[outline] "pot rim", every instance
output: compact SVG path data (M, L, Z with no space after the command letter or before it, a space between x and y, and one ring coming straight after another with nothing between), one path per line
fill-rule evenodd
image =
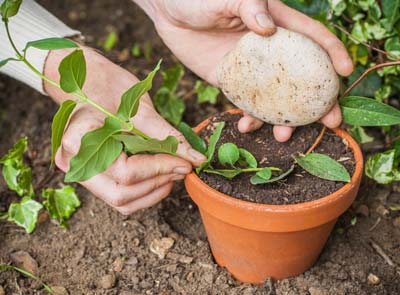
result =
M288 212L298 212L310 209L317 209L315 208L326 206L327 203L335 202L339 199L345 196L347 192L353 189L362 175L363 169L363 158L361 150L358 144L347 132L340 128L331 129L337 135L347 141L348 145L353 151L355 162L355 170L351 178L351 182L346 184L338 190L330 194L315 200L305 202L296 204L282 205L274 205L257 203L241 200L218 191L207 184L193 171L188 175L186 177L185 181L190 181L193 185L206 187L206 189L214 193L208 197L216 198L220 202L225 203L231 206L246 208L247 210L269 212L283 213ZM203 121L193 129L197 133L209 124L211 117ZM233 109L221 113L243 114L243 111L239 109Z

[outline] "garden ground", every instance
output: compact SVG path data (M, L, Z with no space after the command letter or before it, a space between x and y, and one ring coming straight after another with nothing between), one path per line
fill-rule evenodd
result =
M186 193L182 183L178 183L169 197L156 206L127 217L120 215L79 186L78 192L82 200L82 206L70 221L70 230L63 230L43 215L42 222L32 235L27 235L21 228L9 223L0 222L0 262L9 264L11 254L17 251L24 251L30 254L38 264L37 275L50 286L57 287L58 292L68 294L248 294L400 294L400 213L389 209L390 204L400 204L400 186L378 186L365 179L354 206L340 218L317 264L304 274L294 278L277 281L267 280L264 286L255 286L239 283L224 270L219 268L212 258L197 208ZM115 48L107 54L109 58L143 78L160 57L164 59L163 67L174 65L176 60L158 38L149 19L130 1L47 1L39 1L69 25L82 31L89 46L98 47L111 30L118 32L119 38ZM1 75L0 82L0 154L4 154L21 136L28 136L30 141L28 156L33 168L36 184L50 178L46 185L57 186L62 184L63 173L57 172L49 178L50 144L50 124L57 107L51 100L38 94L19 83ZM14 272L1 272L0 283L6 294L46 294L39 284ZM198 105L193 96L186 99L187 112L184 120L194 125L210 115L231 107L222 98L217 105ZM134 58L129 53L135 41L143 45L150 40L152 49L152 58L149 62L144 57ZM185 94L193 88L196 78L193 74L187 72L180 86L181 93ZM5 210L6 203L13 199L13 195L5 190L5 184L0 180L0 211ZM174 242L163 260L153 252L156 245L161 242ZM377 244L396 266L391 266L376 249ZM373 142L365 150L373 150L380 146L380 142ZM160 84L160 76L155 86Z

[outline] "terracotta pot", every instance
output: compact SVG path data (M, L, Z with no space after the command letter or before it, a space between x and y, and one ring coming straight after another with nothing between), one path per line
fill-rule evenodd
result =
M221 193L207 185L194 172L187 176L185 180L186 189L193 200L199 207L212 252L218 264L222 267L226 267L233 276L243 282L262 284L266 278L270 277L280 279L298 275L310 268L316 261L333 228L338 217L348 209L354 200L358 191L363 169L363 156L357 143L349 134L340 129L332 129L337 135L347 140L354 153L356 165L355 172L350 182L334 193L313 201L291 205L273 205L259 204L240 200ZM197 133L208 124L210 120L205 120L194 129ZM238 110L234 110L230 113L242 113Z

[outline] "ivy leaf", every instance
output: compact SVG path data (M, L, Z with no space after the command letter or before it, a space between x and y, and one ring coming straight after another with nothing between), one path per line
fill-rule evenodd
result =
M253 185L263 184L272 183L285 179L288 176L294 171L295 165L292 165L288 170L278 176L267 179L260 177L256 175L251 178L250 181Z
M350 96L343 99L339 101L342 111L343 119L345 123L356 126L386 126L395 125L400 123L400 111L386 104L364 97Z
M368 135L363 127L356 126L348 130L348 131L350 134L358 143L363 144L371 142L375 139L374 138Z
M19 203L12 203L8 210L8 221L13 222L22 227L25 228L26 232L30 234L34 230L36 225L39 212L43 207L40 203L28 197L24 197Z
M250 180L250 181L253 185L258 184L265 183L265 181L267 181L271 179L272 175L272 170L268 167L266 167L256 173Z
M178 85L184 74L184 69L182 65L180 64L176 64L175 66L168 69L164 71L162 71L163 82L162 87L164 87L168 89L173 94L176 90Z
M105 171L116 159L121 153L123 147L121 143L113 138L114 135L121 131L121 124L115 119L110 117L105 120L104 125L100 128L87 133L82 138L79 152L70 160L70 169L65 176L65 182L81 182L87 180L96 175Z
M345 167L341 164L327 155L316 153L312 153L307 155L296 157L295 158L296 163L309 173L320 178L333 181L337 181L350 182L351 178Z
M219 140L221 136L222 131L225 125L225 122L220 122L216 127L212 135L210 136L208 148L206 154L207 158L208 159L199 166L201 167L196 168L196 172L199 173L205 168L210 166L211 162L213 161L216 145Z
M168 121L175 126L179 125L182 119L183 114L185 109L185 105L181 97L177 96L169 91L167 88L163 87L158 90L154 98L154 104L158 113Z
M385 51L387 51L389 54L397 59L400 59L400 37L396 36L397 37L390 38L386 40L384 45ZM393 59L392 57L391 59Z
M392 149L382 153L378 153L372 156L367 159L365 169L365 173L368 177L373 179L381 184L388 184L392 182L400 179L400 174L395 165L395 157L396 153L395 149Z
M71 186L66 186L60 189L54 189L50 188L42 190L42 194L45 200L44 200L43 204L46 208L51 218L55 219L59 221L61 227L68 228L67 221L81 204L79 199L76 193L75 194L75 189Z
M240 156L239 149L235 144L231 143L224 143L219 147L218 152L218 158L219 162L223 165L228 165L228 164L232 167L234 167L235 163L238 161Z
M72 93L82 89L86 78L86 63L83 52L82 50L76 50L70 54L62 60L59 67L60 79L60 85L63 91L67 93Z
M241 173L243 171L240 169L236 169L232 171L229 171L221 169L204 169L203 172L210 174L214 174L222 176L228 179L232 179Z
M382 3L383 13L388 20L388 30L391 31L396 23L400 18L400 0L382 0Z
M55 115L52 122L52 139L51 137L52 145L52 152L51 161L53 164L55 157L56 153L61 144L63 134L67 123L69 119L70 115L76 106L78 104L74 101L70 100L65 100L62 104Z
M172 136L168 136L165 140L151 139L143 139L142 137L129 135L114 135L113 138L124 143L125 149L128 153L132 154L147 153L153 154L162 153L176 155L177 148L179 144L179 142L176 137Z
M22 5L22 0L5 0L2 4L0 8L0 13L2 17L3 20L5 20L16 15L18 13L21 3Z
M139 105L141 97L148 91L152 88L153 78L160 68L160 65L162 61L161 59L157 64L153 71L149 73L147 77L143 80L138 82L125 92L122 96L120 105L117 112L118 116L127 121L132 117L136 115Z
M184 122L181 122L178 126L178 130L182 133L191 146L196 150L203 154L205 154L207 149L207 146L204 140L196 133L193 130L189 125Z
M80 47L74 42L68 39L62 38L48 38L44 39L27 42L24 50L22 51L26 51L29 47L32 47L43 50L54 50L68 48L76 48Z
M257 168L258 164L256 158L247 150L243 148L239 148L240 157L239 160L239 164L243 166L247 166L246 165L251 168Z
M210 85L206 85L203 81L198 80L195 85L195 91L197 94L197 101L199 104L203 103L208 102L212 104L216 104L218 95L220 94L220 90L217 88Z
M106 52L107 52L114 48L118 38L116 33L117 32L114 31L110 32L105 41L103 47Z
M32 181L32 172L30 167L25 165L23 158L23 153L27 150L28 144L28 140L26 137L21 139L15 144L13 148L8 151L0 160L0 164L2 164L2 173L5 180L9 188L14 191L20 196L26 196L32 198L34 195L34 191Z

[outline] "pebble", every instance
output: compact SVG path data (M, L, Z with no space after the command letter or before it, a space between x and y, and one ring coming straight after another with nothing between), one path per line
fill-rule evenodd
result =
M121 272L123 268L124 264L124 260L120 257L118 257L114 260L113 265L113 270L116 272Z
M5 295L5 291L1 285L0 288L0 295Z
M114 287L116 283L116 278L114 274L108 274L101 277L100 282L100 287L104 289L110 289Z
M366 217L370 216L369 215L369 209L367 205L363 204L362 204L358 206L356 210L356 213Z
M398 217L393 220L393 225L396 227L400 227L400 217Z
M150 244L150 251L155 254L160 258L158 259L164 259L169 249L173 246L174 242L173 238L165 237L164 238L158 239L154 239Z
M326 295L329 294L324 291L324 290L314 287L310 287L308 291L309 291L310 295Z
M55 294L60 295L69 295L69 293L65 287L61 286L53 286L55 287L51 287L55 293Z
M388 209L386 209L383 205L379 205L376 209L375 211L380 215L383 217L387 216L390 213Z
M178 261L185 264L189 264L193 261L193 257L190 257L185 255L177 254L179 253L169 252L166 257L169 259L176 261Z
M367 278L368 282L368 284L373 285L378 285L380 282L380 278L372 273L369 273Z
M132 257L127 260L125 262L126 265L135 266L138 264L138 259L136 257Z
M28 252L23 251L19 251L11 254L10 257L14 265L27 271L35 275L39 274L38 273L38 263L31 256Z
M48 220L48 216L49 217L47 213L48 212L41 212L38 217L37 222L37 224L41 224Z

